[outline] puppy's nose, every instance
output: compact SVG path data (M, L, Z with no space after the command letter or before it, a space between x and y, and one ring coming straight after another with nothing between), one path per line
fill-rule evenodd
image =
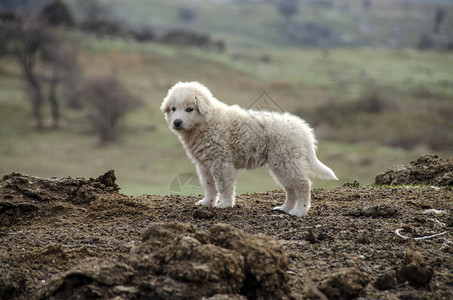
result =
M173 126L177 128L180 127L183 122L183 121L179 119L175 119L177 120L174 120L173 124L175 125Z

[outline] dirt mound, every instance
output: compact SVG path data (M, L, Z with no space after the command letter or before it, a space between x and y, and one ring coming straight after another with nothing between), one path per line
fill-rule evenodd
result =
M39 201L54 201L61 200L71 202L77 204L90 202L94 200L97 194L104 193L110 193L119 191L119 188L115 182L116 178L113 170L111 170L95 179L73 178L69 177L61 178L41 178L19 173L14 173L4 176L0 183L0 191L4 198L11 198L15 195L21 195L25 197Z
M377 175L375 179L375 185L409 185L411 184L420 185L453 186L453 158L443 160L436 155L430 155L426 154L411 162L407 165L395 167Z
M112 171L96 179L43 179L17 174L8 175L0 183L0 292L0 299L72 298L155 299L176 299L208 297L212 300L237 299L291 299L321 298L418 299L453 299L453 245L452 228L453 194L450 187L434 188L428 185L396 187L383 185L361 186L354 183L334 188L312 190L312 210L302 219L271 209L285 200L284 191L236 195L236 207L227 209L207 208L194 205L201 197L148 195L130 197L117 192Z
M152 223L143 234L142 244L133 250L127 259L119 261L88 259L70 270L53 278L40 289L37 299L53 297L60 299L69 296L84 299L95 297L104 299L120 296L124 299L199 299L205 296L215 296L220 299L222 295L234 296L240 299L241 293L252 299L289 299L286 271L289 263L280 244L274 239L261 235L252 235L226 225L219 224L214 226L208 232L198 231L192 224L176 223Z
M50 298L59 299L90 299L103 297L105 299L111 298L115 295L113 287L122 286L129 283L134 274L134 270L129 266L125 264L96 258L91 258L85 260L77 266L68 271L54 277L47 282L37 293L36 299L46 299Z
M116 178L113 170L111 170L95 179L73 178L70 177L45 179L19 173L14 173L4 176L0 182L0 226L7 226L15 223L25 218L30 218L36 215L38 211L45 209L50 210L55 209L60 202L59 208L63 209L65 203L74 204L85 204L93 201L102 194L110 194L118 192L119 188L115 182Z

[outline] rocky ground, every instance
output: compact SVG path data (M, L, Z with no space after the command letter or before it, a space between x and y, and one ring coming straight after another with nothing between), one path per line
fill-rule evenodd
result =
M271 209L284 202L283 191L238 195L235 208L221 210L194 206L199 197L145 195L137 197L121 195L112 170L96 179L51 178L45 179L15 173L4 176L0 184L0 299L85 299L89 298L118 299L199 299L204 297L214 299L352 299L356 298L379 299L453 299L453 189L453 159L441 160L434 156L424 156L408 165L389 170L377 176L375 185L361 187L354 183L330 189L312 190L312 209L306 217L298 218Z

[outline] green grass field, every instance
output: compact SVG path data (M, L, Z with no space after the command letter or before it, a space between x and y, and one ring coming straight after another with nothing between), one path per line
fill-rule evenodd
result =
M229 104L238 104L249 107L264 90L286 111L314 108L327 103L334 97L338 97L339 101L350 101L366 86L363 77L368 76L383 86L389 87L388 92L396 104L403 102L411 103L420 89L430 88L432 93L425 97L425 101L452 101L453 93L451 85L445 84L453 79L453 54L444 53L371 49L347 49L329 50L328 54L320 50L272 50L266 51L272 58L269 63L255 59L259 52L236 60L229 52L221 54L185 47L175 48L158 44L139 44L120 39L99 40L82 35L85 42L81 44L78 60L87 75L93 76L115 72L131 91L145 103L143 107L127 116L122 125L122 133L117 143L102 147L98 146L97 139L86 123L84 113L64 109L61 130L33 131L33 121L30 116L30 109L18 66L10 59L2 60L0 67L0 174L23 172L38 176L73 176L95 177L110 169L114 169L123 192L130 195L145 194L170 194L170 185L179 175L195 171L178 140L169 130L159 109L160 104L169 87L179 80L198 80L207 85L218 98ZM337 141L320 140L318 157L338 174L340 182L314 180L314 187L333 186L348 181L356 180L364 184L372 183L377 173L397 164L406 163L425 152L433 152L425 147L418 147L410 151L382 146L371 141L352 143ZM265 169L244 172L238 177L238 193L272 190L277 187ZM453 155L452 150L437 153L444 157ZM195 188L184 189L183 193L195 193L199 190Z

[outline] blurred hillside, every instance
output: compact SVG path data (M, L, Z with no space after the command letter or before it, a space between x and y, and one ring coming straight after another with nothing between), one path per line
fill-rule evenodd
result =
M274 1L161 1L136 0L132 6L130 1L118 0L106 0L116 17L128 24L136 26L148 26L158 33L164 30L180 28L209 34L225 41L229 47L279 48L296 46L325 47L336 47L367 46L376 47L451 48L453 44L452 36L453 32L453 1L385 0L310 0L290 1L286 0ZM282 14L278 8L281 2L294 2L293 6L290 5L289 15ZM440 17L441 19L437 29L435 22Z
M297 12L283 15L273 1L128 1L112 0L108 1L67 1L74 18L72 25L52 27L49 32L61 38L63 48L72 53L75 71L70 73L66 63L57 67L64 72L55 94L61 109L60 124L55 128L49 125L53 117L47 97L51 94L53 65L37 51L35 72L43 87L43 128L36 130L32 114L32 95L20 64L14 55L0 55L0 176L15 171L40 176L94 176L110 168L115 169L119 184L127 194L155 193L169 194L172 184L181 180L194 170L177 138L169 131L158 108L168 89L177 81L197 80L208 86L217 98L229 104L238 104L244 107L262 104L261 96L269 97L264 102L277 104L272 108L298 114L314 126L319 140L319 158L334 170L342 182L357 180L364 184L372 182L374 175L388 167L407 162L425 152L434 152L443 157L453 157L453 52L449 51L452 37L453 1L369 1L297 1ZM119 119L112 141L99 144L99 115L114 103L123 103L121 99L134 102ZM276 188L266 169L244 172L239 178L238 192L263 191ZM23 1L0 1L1 8L25 9L38 14L50 1ZM89 18L82 3L95 3L100 10ZM192 185L178 192L188 194L200 190ZM436 15L440 8L445 14L436 24ZM316 181L315 187L339 183ZM120 99L114 97L117 93L125 96Z
M181 29L206 34L225 41L229 47L276 48L299 46L320 47L355 47L359 46L400 48L449 49L453 48L453 0L265 0L205 0L201 1L165 0L137 0L132 3L125 0L99 0L104 6L106 12L123 26L159 35L169 30ZM0 4L4 9L13 8L31 7L37 10L52 0L3 0ZM77 15L87 14L80 4L94 2L91 0L66 0Z

